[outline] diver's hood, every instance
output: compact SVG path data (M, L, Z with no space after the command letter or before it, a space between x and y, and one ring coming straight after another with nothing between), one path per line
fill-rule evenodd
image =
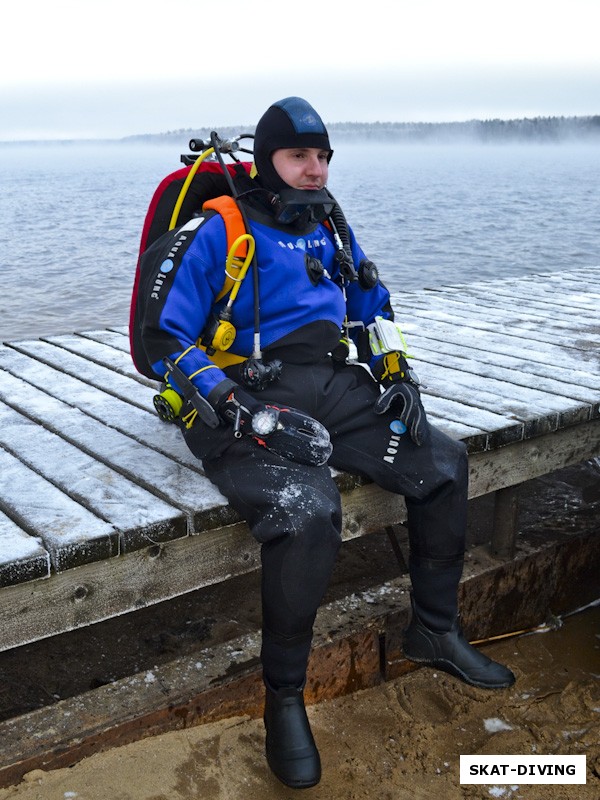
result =
M330 216L336 204L335 200L326 188L315 190L306 190L287 187L280 190L272 199L272 206L275 219L279 224L289 224L303 218L307 221L322 222Z

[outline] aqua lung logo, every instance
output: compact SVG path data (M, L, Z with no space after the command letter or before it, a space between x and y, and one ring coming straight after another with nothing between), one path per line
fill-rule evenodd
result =
M157 300L160 299L160 292L167 276L175 267L174 259L181 246L189 239L185 232L195 230L201 225L206 217L193 218L179 229L179 235L168 254L166 258L161 264L157 275L155 279L152 292L150 297Z
M400 441L400 437L407 431L406 426L400 420L396 419L390 423L390 428L392 432L392 435L388 443L386 454L384 458L385 461L393 464L396 455L398 451L398 446Z
M285 242L279 239L278 244L281 248L292 250L296 249L304 251L309 250L316 250L327 245L327 240L324 235L321 239L299 238L294 242L291 241Z
M150 297L157 300L160 299L160 292L167 276L174 269L174 263L172 259L185 240L187 240L187 236L181 235L169 253L166 259L162 263L159 268L159 271L155 279L152 292Z

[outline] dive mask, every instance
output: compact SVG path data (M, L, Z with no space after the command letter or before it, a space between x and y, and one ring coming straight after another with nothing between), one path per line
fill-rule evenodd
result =
M294 222L304 215L307 217L307 221L322 222L330 216L335 206L336 202L326 189L307 190L287 188L281 190L274 201L275 219L278 223L287 224Z

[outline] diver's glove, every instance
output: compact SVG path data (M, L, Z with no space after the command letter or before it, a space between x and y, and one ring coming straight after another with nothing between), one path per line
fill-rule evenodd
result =
M208 398L222 420L233 427L234 434L238 439L245 435L251 436L257 444L285 458L298 463L314 466L320 466L326 463L332 451L332 447L328 431L317 421L303 412L295 409L257 400L237 384L227 379L214 388Z
M421 400L420 395L418 378L407 362L405 354L399 351L386 353L375 361L371 368L373 375L385 390L374 403L375 413L382 414L391 409L396 411L398 419L405 425L413 442L419 446L425 442L429 434L429 426Z
M232 426L235 434L238 438L245 434L253 435L254 431L252 423L256 414L258 425L262 417L267 428L271 414L263 418L261 414L267 410L265 404L252 396L233 381L226 379L217 385L208 396L208 400L224 423Z

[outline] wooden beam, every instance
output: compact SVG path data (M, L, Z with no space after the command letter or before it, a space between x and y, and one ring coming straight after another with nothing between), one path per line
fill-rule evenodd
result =
M495 491L493 522L490 550L493 556L499 559L506 560L513 558L515 552L516 542L518 505L517 500L517 489L514 485Z
M470 472L470 484L469 497L475 497L526 481L565 467L600 455L600 419L596 418L584 424L560 430L489 452L475 453L469 458Z

